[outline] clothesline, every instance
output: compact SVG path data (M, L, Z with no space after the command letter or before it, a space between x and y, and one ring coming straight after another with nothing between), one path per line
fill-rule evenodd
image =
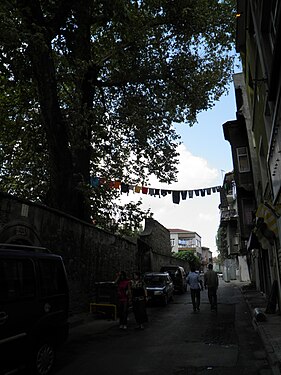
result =
M122 195L124 193L128 194L131 192L137 193L141 193L147 195L158 197L164 197L169 194L172 195L172 202L179 205L180 199L185 200L187 199L187 197L191 199L195 196L199 196L203 197L207 195L214 193L220 192L222 186L216 186L197 189L183 189L179 190L171 189L166 189L154 188L145 186L135 185L125 183L119 180L111 181L107 181L106 179L97 177L91 177L90 185L94 188L96 188L107 184L110 188L119 189Z

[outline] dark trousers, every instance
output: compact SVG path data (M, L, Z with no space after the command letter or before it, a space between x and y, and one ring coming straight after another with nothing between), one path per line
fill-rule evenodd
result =
M148 321L146 310L146 302L144 298L141 299L137 298L135 299L133 299L133 311L137 324L142 324Z
M193 309L194 311L199 310L200 304L200 291L199 287L198 289L192 289L190 288L192 304L193 305Z
M119 317L120 325L127 325L128 311L128 301L120 301L119 304Z
M217 288L215 287L208 287L208 298L211 305L211 309L216 309L217 307Z

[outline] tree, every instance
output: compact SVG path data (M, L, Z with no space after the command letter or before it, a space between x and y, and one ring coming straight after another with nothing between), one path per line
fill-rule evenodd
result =
M189 263L190 268L193 267L198 270L201 266L201 262L198 256L197 256L191 251L179 251L181 252L171 254L174 256L174 257L185 261Z
M216 238L216 242L218 253L218 258L220 263L222 264L226 258L227 259L229 256L228 257L227 239L227 235L225 227L221 226L218 229Z
M231 52L234 39L235 23L233 1L203 0L160 0L85 0L80 2L72 0L3 0L0 5L1 47L1 102L0 156L3 167L0 186L2 190L42 202L86 220L92 219L103 225L121 220L120 209L112 202L117 193L107 182L97 189L90 189L90 176L99 176L108 181L119 179L132 184L145 182L150 174L156 175L160 182L171 182L176 180L177 153L176 149L179 139L173 128L173 122L184 122L193 125L199 112L211 107L226 89L232 73L233 59ZM134 220L139 221L143 216L135 215Z

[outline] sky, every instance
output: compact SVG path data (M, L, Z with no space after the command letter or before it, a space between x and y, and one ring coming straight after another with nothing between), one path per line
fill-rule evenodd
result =
M180 124L175 127L179 135L180 134L182 143L178 150L180 154L179 159L177 182L169 185L159 183L156 178L150 177L150 185L154 188L174 190L188 190L199 189L222 185L224 174L233 170L230 143L224 139L222 126L223 122L236 119L236 108L233 83L231 84L229 93L221 98L212 109L199 114L198 119L198 123L191 127L184 124ZM146 209L150 208L154 219L168 229L182 229L196 232L201 238L201 245L210 248L214 256L217 256L216 240L215 240L220 221L220 212L218 207L220 202L219 193L213 193L204 197L198 196L191 199L181 200L179 204L173 204L171 195L156 197L131 192L128 196L123 194L121 197L122 202L126 203L137 200L141 197L143 203L142 207Z

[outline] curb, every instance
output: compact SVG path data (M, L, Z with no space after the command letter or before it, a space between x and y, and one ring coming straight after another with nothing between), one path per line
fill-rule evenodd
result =
M78 318L74 319L69 319L69 329L71 329L81 325L85 323L85 319L81 318Z
M93 314L86 313L82 313L80 314L75 314L69 317L68 321L69 327L69 331L78 327L82 327L84 326L91 325L91 329L93 329L98 332L104 331L118 324L118 320L109 319L111 320L102 319L98 319L93 316Z
M258 333L258 334L261 339L267 356L268 362L271 368L273 375L281 375L280 367L280 363L276 354L273 346L270 341L271 336L269 334L265 326L268 322L267 318L265 322L258 322L256 318L256 311L257 307L253 307L250 303L246 295L245 291L244 291L240 288L242 294L250 312L252 317L252 324L254 328Z

